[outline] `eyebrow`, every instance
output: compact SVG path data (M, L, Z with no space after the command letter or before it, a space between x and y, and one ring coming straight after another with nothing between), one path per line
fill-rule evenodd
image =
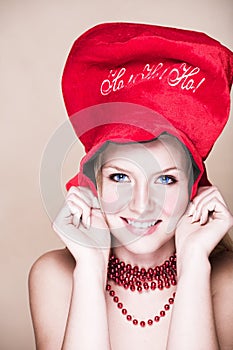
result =
M168 167L170 168L161 169L161 171L155 172L154 175L159 174L165 173L171 171L179 171L184 172L184 170L176 167ZM111 169L116 170L122 173L127 172L131 173L130 172L129 170L120 168L116 166L110 164L106 166L104 165L103 165L102 169L113 168Z

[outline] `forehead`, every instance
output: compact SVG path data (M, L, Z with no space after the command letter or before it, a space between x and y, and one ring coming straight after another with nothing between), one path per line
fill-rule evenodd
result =
M176 167L185 171L189 168L190 161L187 154L179 141L173 137L165 135L157 139L146 143L117 144L115 143L110 143L103 152L101 158L101 165L104 166L110 165L120 161L120 166L126 167L130 166L137 165L146 169L153 167L153 170L156 166L160 169L164 169L170 167Z

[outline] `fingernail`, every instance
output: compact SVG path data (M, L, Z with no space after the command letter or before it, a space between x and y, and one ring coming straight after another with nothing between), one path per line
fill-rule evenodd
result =
M195 210L195 207L191 202L190 207L188 211L188 217L192 216Z
M196 215L197 215L196 211L194 211L193 216L191 220L191 223L194 223L196 220Z
M200 223L200 225L203 225L205 223L204 218L201 214Z

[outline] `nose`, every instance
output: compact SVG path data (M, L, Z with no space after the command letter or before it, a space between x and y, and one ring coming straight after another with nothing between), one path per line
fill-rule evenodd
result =
M140 215L154 211L156 206L156 199L154 195L152 195L149 184L147 179L142 179L144 180L134 184L132 192L132 196L129 205L130 210L138 215Z

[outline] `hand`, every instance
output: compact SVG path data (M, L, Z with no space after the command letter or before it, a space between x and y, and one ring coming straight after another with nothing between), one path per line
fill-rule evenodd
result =
M67 194L64 206L62 208L58 214L53 224L53 228L66 245L74 257L76 261L82 259L90 261L90 258L94 258L95 263L99 263L99 259L103 259L105 266L108 261L110 245L110 233L100 208L98 200L93 194L90 189L83 187L71 187Z
M191 253L193 249L197 248L200 253L204 253L207 257L215 247L233 225L233 218L227 207L225 202L217 188L213 186L208 187L203 187L199 188L197 195L190 204L187 211L180 220L177 226L176 233L176 243L177 253L178 251L181 257L187 249Z

